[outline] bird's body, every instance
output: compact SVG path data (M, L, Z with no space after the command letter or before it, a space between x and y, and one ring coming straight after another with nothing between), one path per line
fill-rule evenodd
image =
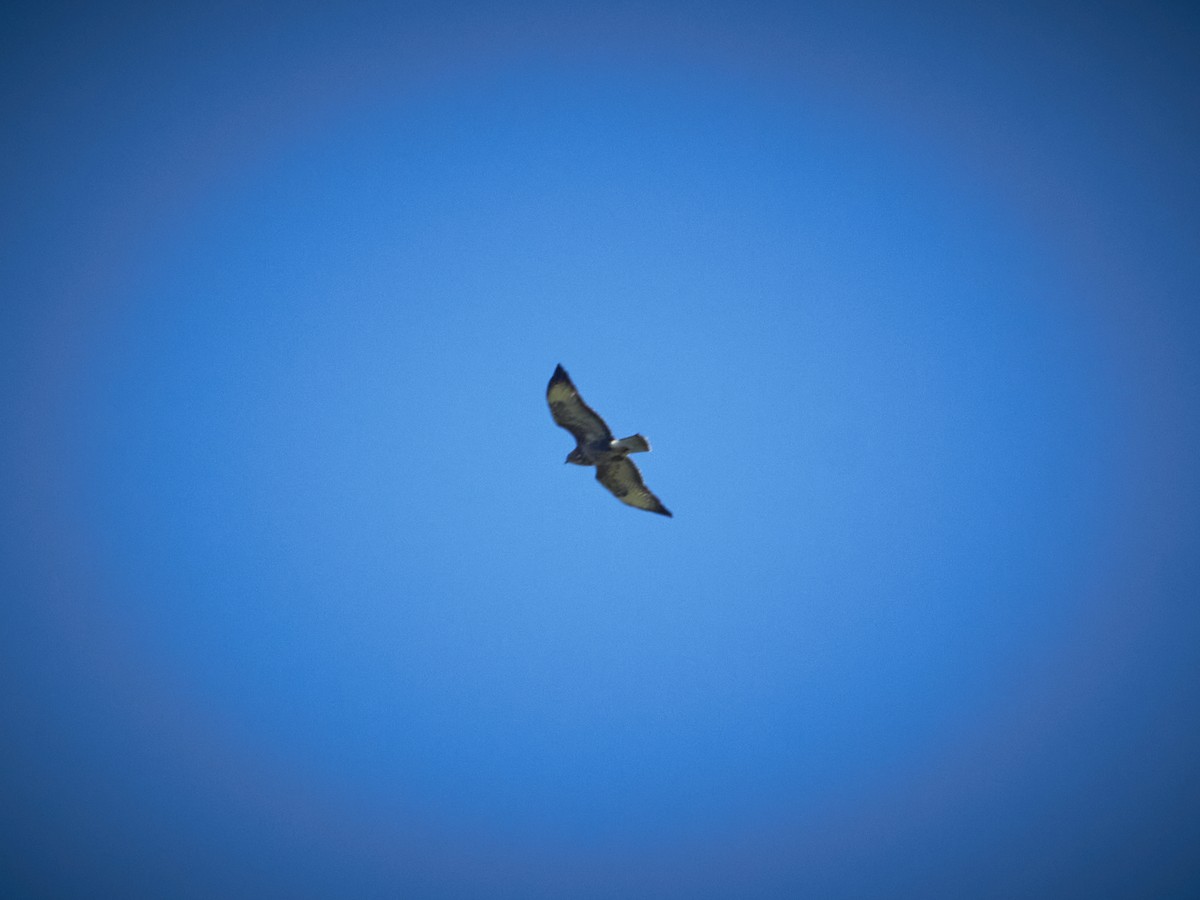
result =
M628 454L649 451L651 446L644 436L637 434L617 440L603 419L584 402L562 366L558 365L547 387L547 401L554 421L574 435L577 445L566 458L567 463L597 467L597 479L620 500L628 505L670 517L671 513L645 485L639 470Z
M622 439L602 438L586 443L580 443L568 456L567 463L588 466L598 466L624 457L630 453L650 451L649 443L641 434Z

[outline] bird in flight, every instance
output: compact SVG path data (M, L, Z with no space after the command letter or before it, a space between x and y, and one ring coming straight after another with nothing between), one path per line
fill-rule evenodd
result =
M547 399L553 420L573 435L577 445L566 458L565 463L596 467L596 479L622 502L633 507L671 517L671 513L645 485L638 467L627 455L633 453L650 451L649 441L640 434L616 440L604 420L585 403L561 363L552 375L547 388Z

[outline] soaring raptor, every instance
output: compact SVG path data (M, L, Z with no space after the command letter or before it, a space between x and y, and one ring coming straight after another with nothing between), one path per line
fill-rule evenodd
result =
M597 467L596 479L625 504L670 517L672 513L646 488L639 469L627 454L650 451L649 442L640 434L617 440L601 417L584 402L560 363L556 369L547 386L547 399L554 421L573 435L577 445L566 458L565 463Z

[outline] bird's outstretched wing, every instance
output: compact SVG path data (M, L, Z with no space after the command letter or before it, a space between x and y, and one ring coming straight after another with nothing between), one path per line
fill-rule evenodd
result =
M547 387L547 399L553 419L557 424L570 432L580 444L586 444L601 440L612 440L612 433L602 418L583 401L564 368L559 364L552 376Z
M596 479L622 502L633 507L672 517L672 514L644 484L640 471L634 462L625 457L597 465Z

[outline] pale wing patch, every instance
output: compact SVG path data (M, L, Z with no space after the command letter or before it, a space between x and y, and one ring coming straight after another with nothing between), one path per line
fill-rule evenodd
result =
M596 478L622 502L636 508L669 516L673 516L661 502L645 485L638 467L630 459L624 458L598 466Z
M560 365L556 370L547 387L547 400L553 419L557 424L571 432L580 443L591 443L597 440L613 438L611 432L603 419L584 402L564 369Z

